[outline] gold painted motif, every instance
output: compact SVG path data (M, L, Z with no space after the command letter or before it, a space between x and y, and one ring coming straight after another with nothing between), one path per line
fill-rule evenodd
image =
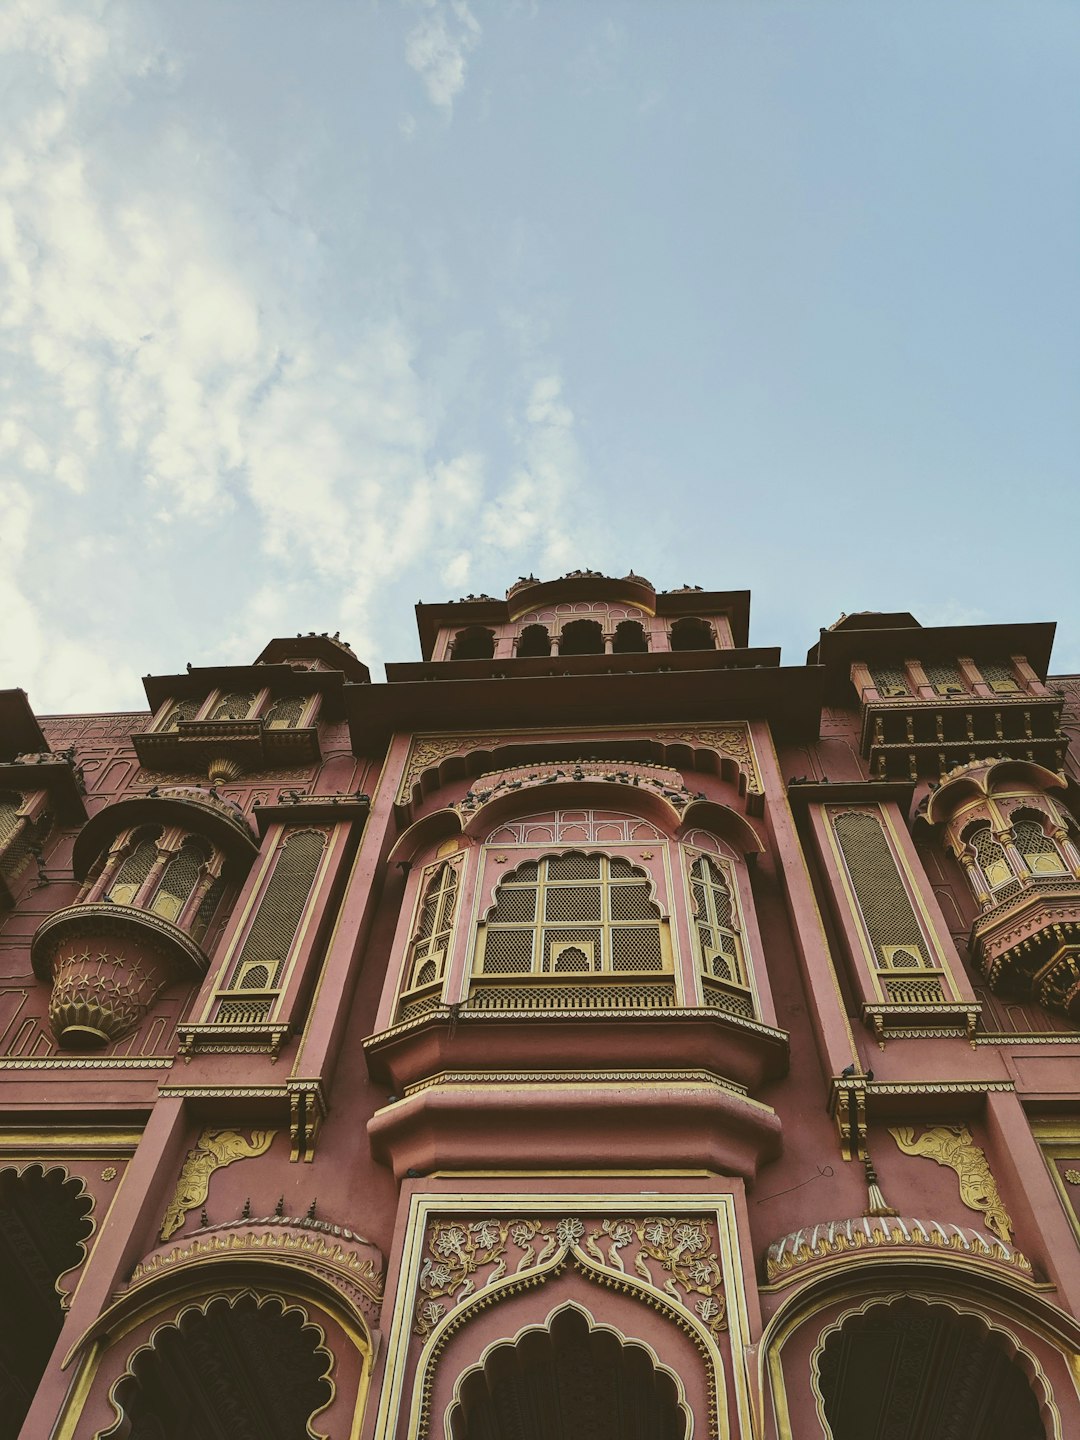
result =
M429 1225L419 1278L413 1333L425 1338L445 1315L474 1292L488 1288L508 1274L526 1275L561 1259L577 1257L619 1275L635 1275L697 1315L713 1333L726 1329L726 1303L713 1223L703 1216L629 1216L588 1221L574 1215L555 1218L434 1219Z
M890 1132L898 1145L905 1153L932 1159L938 1164L952 1168L957 1174L961 1199L968 1208L981 1212L987 1225L1003 1242L1011 1243L1012 1221L1002 1201L985 1155L965 1126L939 1126L928 1129L916 1140L914 1127L890 1127Z
M242 1159L264 1154L277 1134L276 1130L253 1130L250 1141L237 1130L207 1128L202 1132L195 1147L189 1151L183 1165L174 1195L165 1213L160 1233L161 1240L166 1240L182 1226L189 1211L204 1203L208 1195L210 1178L217 1169Z

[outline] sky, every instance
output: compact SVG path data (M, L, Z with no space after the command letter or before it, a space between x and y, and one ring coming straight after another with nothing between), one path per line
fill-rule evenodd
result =
M1055 671L1080 671L1080 4L1073 0L500 0L6 0L0 7L0 687L22 686L38 713L144 707L140 676L195 664L250 663L273 635L339 630L380 679L383 661L419 658L412 607L580 568L753 592L751 639L800 664L820 629L846 611L908 609L926 624L1058 619Z

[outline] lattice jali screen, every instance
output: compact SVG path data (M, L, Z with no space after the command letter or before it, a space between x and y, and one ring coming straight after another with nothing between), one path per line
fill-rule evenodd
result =
M1066 868L1056 845L1036 822L1028 820L1013 821L1014 843L1032 874L1065 874Z
M699 967L704 978L711 983L703 988L707 1002L729 1011L753 1017L755 1013L741 941L733 887L735 882L722 863L707 856L699 856L690 866L690 887Z
M297 725L303 713L306 703L306 699L302 697L287 697L274 702L267 711L264 719L266 727L274 729L292 728Z
M181 721L194 720L203 702L197 698L187 698L176 702L170 710L162 727L162 731L173 731L177 729Z
M597 976L670 971L670 967L659 908L652 899L649 876L622 857L576 851L523 863L497 886L493 904L478 938L474 972L478 976L540 976L577 973ZM590 1009L601 1005L599 997Z
M977 662L977 667L987 685L996 693L1010 694L1019 692L1021 688L1010 666L1000 661L988 660L981 660Z
M1014 879L1004 848L993 836L988 823L971 831L965 837L972 850L990 888L994 890Z
M857 903L855 917L866 937L878 968L888 968L897 947L911 954L923 968L933 968L928 947L883 824L880 811L830 811L831 822Z
M157 841L161 834L160 829L147 833L143 833L127 857L123 860L112 881L107 894L108 900L116 904L131 904L139 890L150 874L158 855Z
M419 902L408 954L403 989L406 994L437 984L443 979L452 937L460 877L458 868L447 860L427 868L422 877Z
M871 666L870 673L875 687L883 698L888 698L909 695L910 690L905 671L897 666Z
M925 975L913 978L889 976L883 978L883 988L886 998L892 1003L911 1004L940 1003L947 999L940 979L934 975Z
M251 973L255 965L266 965L270 985L276 985L288 959L311 895L326 846L326 836L322 831L298 830L288 835L279 851L274 868L260 899L253 923L244 941L232 972L231 992L243 984L243 977ZM236 1009L232 1003L222 1000L216 1019L227 1022L226 1008Z
M957 663L950 661L939 660L924 662L923 669L929 683L939 695L967 694L967 689Z
M470 991L467 1007L477 1010L548 1011L554 1010L603 1011L672 1008L677 1005L675 986L672 981L651 983L644 981L628 983L613 980L605 984L574 984L546 978L528 986L495 986L477 982Z
M215 721L246 719L250 713L255 697L255 692L238 692L223 697L214 710L210 718Z
M195 838L188 838L166 866L150 907L154 912L171 921L176 920L199 880L205 864L210 857L209 846Z

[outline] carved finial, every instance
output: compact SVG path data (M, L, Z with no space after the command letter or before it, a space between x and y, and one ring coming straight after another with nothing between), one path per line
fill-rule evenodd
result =
M313 1198L307 1210L306 1217L309 1220L314 1220L316 1217L316 1210L317 1200Z
M249 1196L245 1200L242 1212L242 1218L246 1220L251 1219L251 1202Z
M204 1228L208 1227L209 1224L207 1211L205 1207L202 1207L200 1214L200 1225Z
M276 1218L283 1218L284 1212L284 1196L281 1195L276 1205L274 1213Z

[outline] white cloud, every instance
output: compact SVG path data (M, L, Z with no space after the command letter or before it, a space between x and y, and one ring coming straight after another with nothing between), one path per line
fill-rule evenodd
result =
M449 113L465 82L467 57L479 43L481 28L465 0L421 0L425 13L407 35L405 52L407 63L421 77L430 102Z
M180 667L185 659L249 661L272 634L338 627L369 662L380 636L388 587L412 576L421 590L437 575L457 592L482 587L475 575L578 564L565 524L566 500L584 484L584 470L557 366L524 356L530 379L511 430L517 459L498 474L470 438L444 440L441 417L453 413L405 320L407 271L367 255L360 235L350 257L380 297L381 311L335 330L312 297L323 301L319 225L298 212L286 220L228 147L227 126L165 101L182 78L173 59L130 37L124 6L34 2L0 15L0 61L33 70L36 83L18 90L0 133L0 529L5 545L0 583L0 685L24 685L38 710L141 705L137 670ZM410 39L410 56L435 104L449 110L481 31L466 4L429 3ZM145 134L131 116L144 91L154 101L139 114L159 115ZM300 175L305 158L299 143L281 165Z

